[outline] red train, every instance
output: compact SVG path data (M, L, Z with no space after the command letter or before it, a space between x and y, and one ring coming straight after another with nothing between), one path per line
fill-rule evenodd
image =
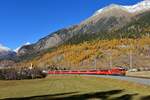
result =
M112 68L114 69L102 70L72 70L60 71L62 70L58 71L48 71L48 74L84 74L87 75L85 74L90 75L116 75L125 76L126 74L126 70L121 68Z

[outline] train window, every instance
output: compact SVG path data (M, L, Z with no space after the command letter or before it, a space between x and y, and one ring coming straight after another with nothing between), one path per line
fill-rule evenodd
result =
M71 71L74 72L79 72L77 71Z
M79 71L82 72L88 72L86 71Z
M97 70L91 70L88 72L97 72Z
M68 71L62 71L65 72L70 72Z
M107 70L99 70L102 71L109 71Z

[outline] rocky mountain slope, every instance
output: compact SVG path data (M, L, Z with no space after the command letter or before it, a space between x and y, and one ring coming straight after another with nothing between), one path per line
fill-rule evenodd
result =
M124 6L113 4L99 10L91 17L77 25L67 28L59 30L41 39L36 43L30 45L26 45L20 48L18 52L18 56L35 53L40 51L45 50L49 48L53 48L58 46L62 44L70 44L79 43L99 38L100 39L120 38L129 37L133 37L132 34L133 33L137 35L134 35L134 38L141 36L139 33L145 33L149 34L149 30L145 30L149 28L150 23L146 21L145 17L148 18L150 14L150 2L149 0L145 0L135 5L129 6ZM140 23L143 23L144 25L143 27ZM138 30L135 29L139 28L138 29ZM139 31L138 33L136 32ZM123 32L122 30L123 28Z
M14 59L12 58L16 57L16 53L8 48L0 44L0 60L5 59Z

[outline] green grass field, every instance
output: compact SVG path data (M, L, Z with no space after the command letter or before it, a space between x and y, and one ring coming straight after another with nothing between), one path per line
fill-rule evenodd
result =
M82 76L63 76L57 75L59 76L48 76L47 78L43 79L30 80L12 81L0 81L0 100L150 100L150 86L146 86L138 84L122 81L111 79L99 78L87 76L88 77Z

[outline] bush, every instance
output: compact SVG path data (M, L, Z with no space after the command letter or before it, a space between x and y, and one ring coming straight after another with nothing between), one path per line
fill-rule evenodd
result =
M27 68L16 69L14 68L7 68L3 69L0 69L0 80L18 80L29 79L44 78L48 75L47 74L42 72L44 71L43 70L38 68L29 69Z

